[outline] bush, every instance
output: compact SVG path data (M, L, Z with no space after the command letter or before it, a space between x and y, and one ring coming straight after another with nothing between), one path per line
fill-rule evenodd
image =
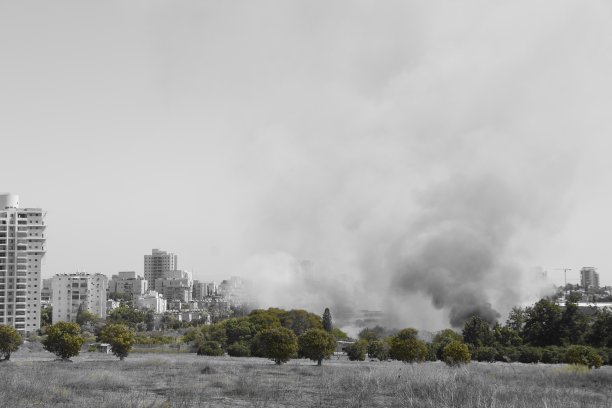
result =
M518 362L520 355L520 348L516 347L509 346L507 347L498 347L497 350L497 356L496 354L497 361L504 362Z
M565 362L569 364L583 365L589 368L597 368L601 367L603 361L601 356L597 352L594 348L588 346L574 345L567 348L565 359Z
M462 364L469 363L471 357L468 346L462 342L457 340L453 340L444 347L442 354L443 360L447 365L452 366L457 366Z
M495 362L497 358L497 352L496 348L483 346L484 347L476 347L473 354L472 358L480 362Z
M214 341L203 341L198 344L197 355L216 356L223 356L225 353L221 346L220 342Z
M347 346L346 350L349 360L354 361L364 361L366 356L368 342L364 340L360 340L356 342Z
M263 357L271 359L278 365L288 361L297 354L298 345L297 344L297 338L293 331L282 326L281 328L276 328L264 330L256 335L259 351Z
M391 338L389 352L390 357L393 359L405 362L414 362L423 361L427 358L428 350L427 346L423 341L419 340L415 337L411 338L403 338L400 336L395 336Z
M251 354L251 350L249 342L243 341L238 341L228 346L227 351L228 354L233 357L249 357Z
M317 362L317 365L321 365L323 359L329 359L333 354L336 348L336 340L333 335L324 330L318 329L309 329L299 336L298 341L299 351L299 355Z
M548 364L559 364L565 362L566 349L562 347L556 346L547 346L542 351L542 357L541 362Z
M389 347L388 343L383 340L372 340L367 346L367 353L370 358L375 358L381 361L386 361L389 357Z
M21 335L11 326L4 325L0 325L0 354L3 360L9 360L12 353L18 350L19 347L23 342Z
M55 354L63 360L68 360L70 357L78 355L84 340L80 335L80 327L77 323L59 322L47 327L47 338L42 342L45 349Z
M518 361L522 363L537 363L542 361L542 349L536 347L532 347L526 346L520 348L519 356Z
M105 325L102 329L100 335L100 340L111 345L111 349L113 354L123 360L132 349L135 342L134 332L126 325L122 324L114 324L110 323Z

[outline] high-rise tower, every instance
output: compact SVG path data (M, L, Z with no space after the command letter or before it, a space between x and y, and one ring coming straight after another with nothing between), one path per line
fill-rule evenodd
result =
M164 272L172 271L178 269L177 260L177 256L173 254L157 249L153 249L151 255L144 255L144 277L148 282L149 288L154 288L155 280L163 277Z
M0 194L0 324L10 325L22 334L28 334L34 332L40 328L41 263L45 253L45 235L44 214L41 208L19 208L19 196L12 194Z

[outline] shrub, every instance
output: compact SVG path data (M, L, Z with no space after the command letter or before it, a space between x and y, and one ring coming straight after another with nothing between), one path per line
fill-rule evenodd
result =
M366 356L368 342L364 340L360 340L356 342L347 346L346 350L349 360L354 361L364 361Z
M603 361L601 357L594 348L588 346L574 345L567 348L565 359L565 362L569 364L583 365L589 368L597 368L601 367Z
M497 361L506 362L515 362L519 361L520 353L520 348L516 347L508 346L510 347L497 347Z
M113 354L123 360L130 352L135 342L134 332L125 324L114 324L110 323L105 325L100 332L100 340L111 345L111 349Z
M42 342L45 349L55 354L63 360L67 360L71 357L78 355L84 340L80 335L80 327L77 323L59 322L47 327L47 338Z
M547 346L542 351L542 357L541 362L548 364L559 364L565 362L565 356L566 352L565 348L557 346Z
M264 330L258 334L257 333L259 351L263 356L272 360L278 365L288 361L297 354L297 338L293 331L282 326L281 328L276 328Z
M381 361L386 361L389 357L389 347L388 343L383 340L372 340L367 346L367 353L370 358L375 358Z
M518 361L522 363L539 363L542 359L542 349L536 347L532 347L526 346L520 348L519 356Z
M462 342L457 340L453 340L444 347L442 355L445 363L450 366L457 366L462 364L469 363L471 357L468 346Z
M21 335L11 326L4 325L0 325L0 354L3 360L9 360L12 353L18 350L19 347L23 342Z
M415 337L407 338L401 338L403 337L398 335L391 338L390 344L389 355L393 359L405 362L410 362L423 361L426 359L428 351L427 346L423 341L419 340Z
M203 341L198 344L197 353L198 355L217 356L222 356L225 354L222 348L220 343L216 341Z
M333 354L336 348L336 341L333 335L324 330L318 329L309 329L299 336L298 341L299 351L299 355L317 362L317 365L321 365L323 359L329 359Z
M483 346L484 347L477 347L474 349L474 353L472 357L476 360L480 362L492 362L496 361L497 353L496 348Z
M251 347L248 341L238 341L228 346L227 351L228 354L233 357L249 357L251 354Z

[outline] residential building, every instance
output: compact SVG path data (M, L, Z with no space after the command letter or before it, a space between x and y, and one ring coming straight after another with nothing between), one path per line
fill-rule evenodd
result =
M178 270L177 255L156 249L153 249L151 255L144 255L144 278L149 282L149 286L153 286L156 279L161 278L163 273L167 271Z
M198 280L194 280L193 283L193 297L192 295L193 300L201 300L208 296L212 296L217 295L218 288L216 282L201 282Z
M599 288L599 275L596 271L596 268L592 267L583 267L580 272L581 276L581 284L582 288L586 291Z
M51 277L46 279L42 279L41 293L40 297L43 304L47 304L51 302L52 295L52 291L51 286L52 281Z
M41 266L45 253L45 233L44 214L41 208L20 208L18 195L8 194L0 194L0 324L12 326L23 335L34 332L40 328L41 286Z
M165 313L167 309L166 300L159 292L149 290L146 294L136 297L135 300L136 308L143 310L152 310L155 314Z
M110 279L108 285L108 293L127 294L134 296L142 295L146 293L148 289L148 282L140 276L136 276L136 272L132 271L126 271L124 272L119 272Z
M53 307L52 320L55 324L60 321L75 322L79 311L87 311L101 318L106 319L107 295L108 278L104 275L99 273L91 274L80 272L72 274L63 274L55 275L52 279L52 301Z
M251 286L250 282L239 277L234 276L227 280L223 280L218 287L218 294L229 300L231 305L242 305L250 303L252 301L250 291L251 293Z
M192 290L193 284L191 272L180 270L174 270L172 271L167 271L163 272L161 277L156 279L154 287L157 292L163 295L166 300L179 300L183 302L188 302L192 300Z

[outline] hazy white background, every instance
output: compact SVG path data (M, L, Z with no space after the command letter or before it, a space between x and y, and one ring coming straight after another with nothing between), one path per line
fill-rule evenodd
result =
M120 270L142 271L143 255L155 247L178 253L180 267L192 270L198 279L221 279L236 274L254 278L271 304L320 307L332 293L383 309L407 258L420 257L419 243L456 228L492 246L493 271L484 271L477 279L492 290L485 298L493 302L516 302L516 294L504 300L505 287L530 284L529 266L543 265L556 284L564 279L557 267L575 268L567 280L576 283L580 266L598 266L602 284L612 284L610 153L612 93L612 5L607 1L424 2L336 1L6 1L0 1L0 189L19 194L23 205L45 208L48 240L44 276L83 270L110 275ZM413 302L429 302L428 289L412 288ZM317 267L306 272L295 265L298 260L311 259ZM391 302L398 308L405 296L400 294ZM322 282L334 290L319 292Z

